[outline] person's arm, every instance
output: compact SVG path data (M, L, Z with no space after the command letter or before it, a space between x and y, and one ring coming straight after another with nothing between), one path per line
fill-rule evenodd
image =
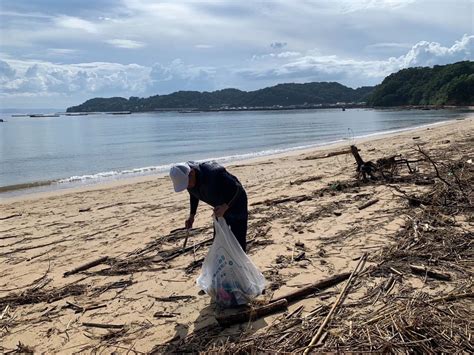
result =
M194 221L194 219L197 209L199 203L199 199L194 196L191 193L190 196L190 214L188 218L185 222L185 228L187 229L191 229L193 225Z
M190 196L190 215L193 216L196 214L197 208L199 203L199 199L193 195L191 193Z

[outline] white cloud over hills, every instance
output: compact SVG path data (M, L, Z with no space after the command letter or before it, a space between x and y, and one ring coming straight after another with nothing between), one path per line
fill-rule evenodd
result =
M0 61L0 95L5 96L25 95L64 96L79 94L86 97L103 96L148 96L159 93L167 93L179 90L212 90L224 88L217 85L225 77L231 78L227 87L237 87L240 82L252 82L255 88L262 87L261 83L272 85L283 82L336 81L353 86L356 82L371 85L379 82L388 74L410 66L429 66L471 59L474 40L474 36L465 35L451 46L443 46L436 42L423 41L415 44L406 54L399 57L392 57L385 60L355 60L332 55L319 55L311 52L304 54L293 52L272 53L264 56L255 56L246 63L246 67L205 67L186 64L181 60L177 59L168 64L156 63L150 67L134 64L123 65L116 63L97 62L77 64L56 64L49 62L6 60ZM238 84L233 86L232 80Z

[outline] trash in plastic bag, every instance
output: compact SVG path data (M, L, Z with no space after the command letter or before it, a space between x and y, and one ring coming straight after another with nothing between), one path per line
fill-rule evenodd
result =
M230 307L247 304L254 298L263 292L265 285L265 278L242 249L224 218L219 218L218 220L214 219L215 237L212 245L204 261L201 274L197 280L198 286L214 299L217 304L223 307Z

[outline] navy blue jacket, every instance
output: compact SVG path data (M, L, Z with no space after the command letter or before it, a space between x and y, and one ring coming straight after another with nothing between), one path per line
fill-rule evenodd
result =
M224 217L247 218L248 213L247 206L247 198L245 190L237 178L231 174L222 166L215 162L204 162L202 163L188 162L189 166L196 170L196 185L192 188L188 188L190 198L191 214L195 215L198 205L199 199L214 207L221 205L225 203L229 205L229 209L225 213Z

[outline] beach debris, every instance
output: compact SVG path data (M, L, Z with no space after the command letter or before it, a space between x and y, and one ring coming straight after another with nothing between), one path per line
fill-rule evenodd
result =
M183 245L183 251L185 250L186 246L189 236L189 229L186 229L186 234Z
M104 304L96 305L92 305L84 307L76 304L72 302L68 301L66 301L66 306L63 307L68 308L74 309L75 313L84 313L88 311L94 310L107 307L108 306Z
M0 217L0 220L5 220L13 218L22 216L22 214L20 213L14 213L16 214L12 214L4 217Z
M192 295L171 295L173 296L163 297L149 296L151 297L158 301L165 302L174 302L182 300L186 300L187 301L193 299L197 298L196 297Z
M318 176L314 176L301 179L298 179L294 181L290 181L290 185L300 185L307 182L317 181L322 179L324 177L319 175Z
M121 329L125 327L125 324L110 324L98 323L86 322L82 322L82 325L86 327L90 327L108 329Z
M451 275L444 273L431 269L426 268L425 266L411 265L410 264L410 268L413 273L426 277L427 276L436 279L446 281L450 281L451 279Z
M351 152L350 148L349 150L345 150L333 152L331 152L321 155L309 156L302 159L300 160L310 160L323 159L331 157L341 155L348 154L352 153Z
M304 251L302 252L301 252L297 255L294 257L294 261L299 261L305 259L306 259L306 255Z
M344 287L341 291L338 297L327 315L324 320L321 324L316 334L312 338L309 344L305 349L303 353L305 355L309 352L311 348L315 346L320 339L323 334L322 332L329 322L334 313L340 305L344 302L345 296L350 286L352 281L363 269L367 258L367 254L364 254L360 259L354 270L352 272Z
M158 311L153 314L154 318L174 318L179 315L180 315L180 313L168 312L160 311Z
M283 299L285 299L290 303L300 300L308 296L312 295L316 295L323 290L336 285L346 280L350 277L350 273L341 273L328 278L321 281L316 282L312 284L291 292L285 295L272 299L272 303L273 302Z
M80 207L79 212L86 212L91 211L91 207L86 207L85 208L81 208Z
M303 249L305 248L305 244L303 242L297 241L299 242L295 242L295 247L302 249Z
M410 163L416 163L424 160L425 159L412 160L408 160L401 157L401 155L395 155L378 159L375 163L371 161L365 162L360 155L359 151L355 145L351 145L351 151L357 164L356 172L359 179L361 176L363 181L367 181L367 176L372 180L384 179L385 180L391 180L397 173L399 166L406 165L410 173L412 174L416 171L411 167Z
M128 205L140 204L144 204L146 201L129 201L125 202L120 202L103 206L98 207L97 210L101 210L106 209L113 207Z
M375 204L380 201L378 200L380 199L373 199L371 200L370 200L363 204L359 206L358 207L359 210L362 210Z
M67 276L75 274L79 272L84 271L101 264L105 263L109 258L108 256L105 256L87 263L73 269L73 270L65 272L62 277L67 277Z
M236 324L252 321L265 316L271 314L281 311L287 308L289 302L285 299L281 299L276 301L273 301L263 306L257 307L252 307L243 311L233 314L217 315L216 319L220 326L227 327L231 325Z

